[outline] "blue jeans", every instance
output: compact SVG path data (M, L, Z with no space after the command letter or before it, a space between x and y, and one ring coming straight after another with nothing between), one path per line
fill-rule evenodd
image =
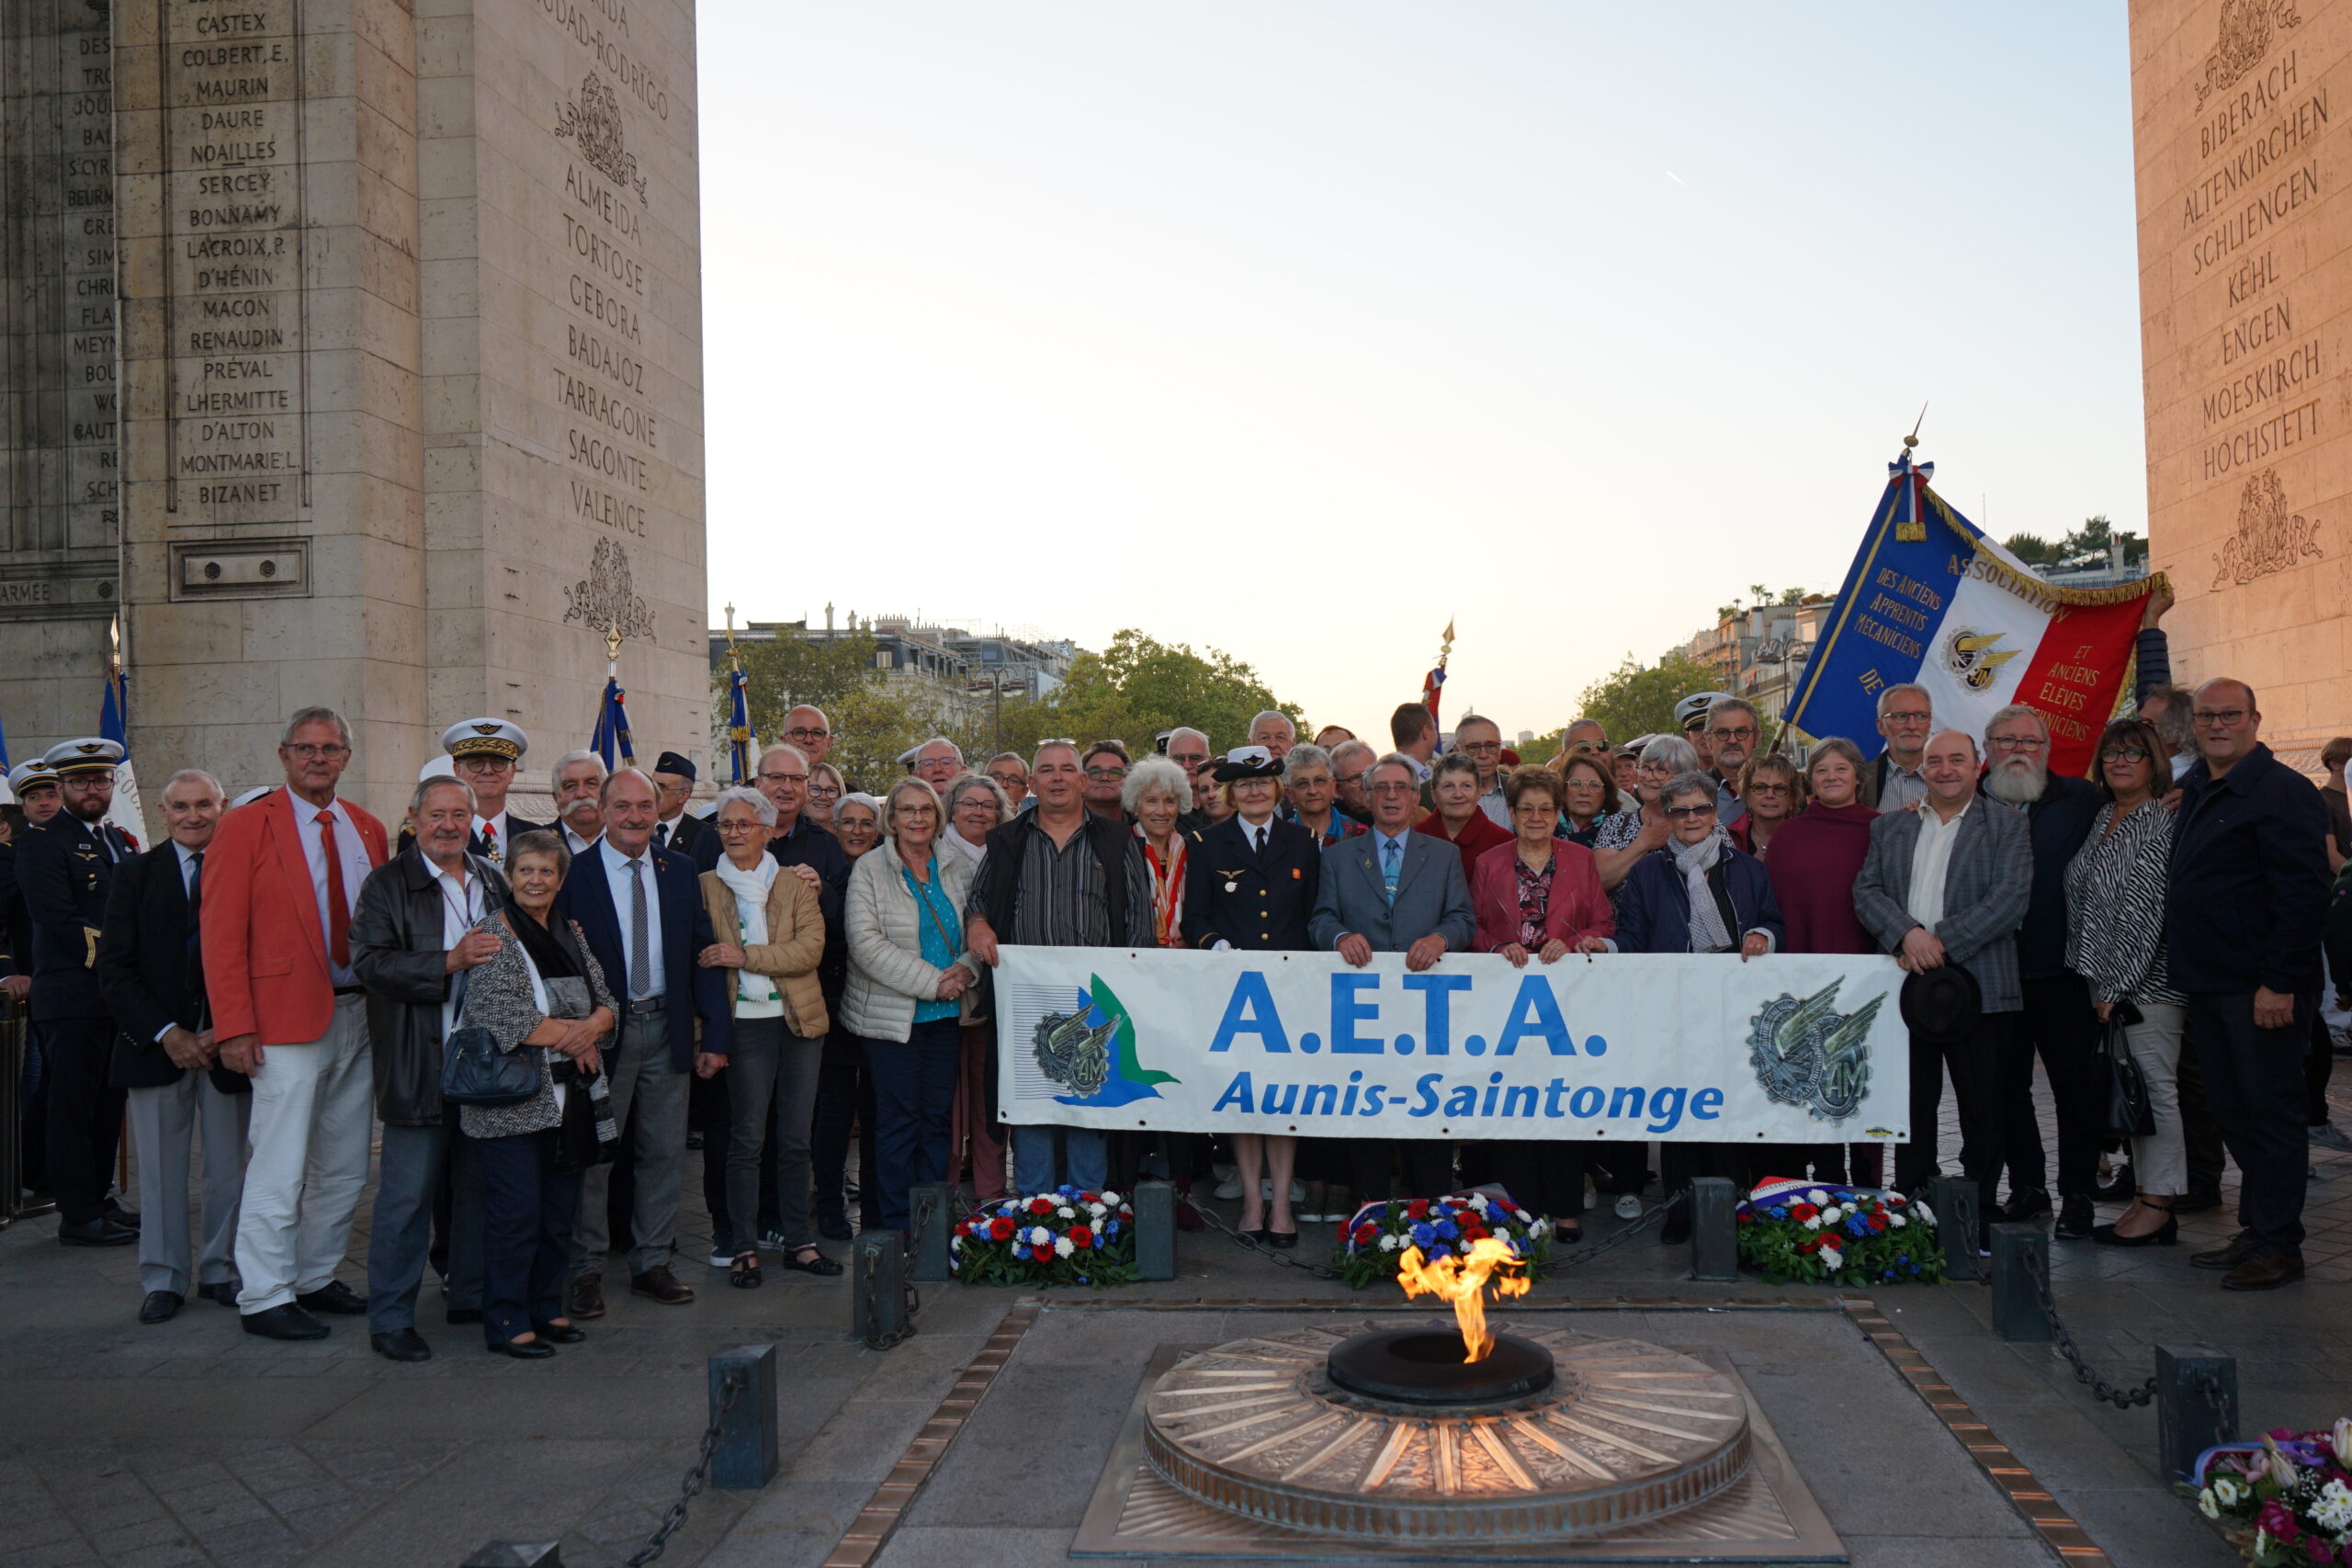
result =
M959 1020L953 1017L912 1024L906 1043L864 1039L876 1111L876 1170L868 1180L877 1183L881 1228L904 1232L910 1225L910 1189L913 1184L944 1180L948 1167L954 1097L962 1057Z
M486 1341L494 1345L513 1340L564 1314L562 1292L580 1197L580 1175L556 1170L560 1131L551 1128L532 1134L469 1141L476 1152L485 1193L485 1292L483 1325ZM584 1092L584 1086L574 1084L570 1093Z
M1106 1136L1101 1130L1050 1124L1012 1126L1015 1190L1020 1196L1051 1191L1065 1181L1082 1190L1100 1191L1108 1181Z
M478 1306L482 1292L482 1190L478 1170L463 1150L450 1151L451 1130L445 1125L417 1126L383 1124L378 1189L371 1213L368 1264L369 1332L385 1333L415 1326L415 1304L427 1259L434 1201L447 1154L454 1182L452 1232L447 1300L451 1310Z

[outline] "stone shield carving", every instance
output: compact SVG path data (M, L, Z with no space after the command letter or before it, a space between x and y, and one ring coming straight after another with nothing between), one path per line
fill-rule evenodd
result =
M634 593L630 565L626 550L616 541L602 538L595 545L587 576L565 591L569 603L563 622L583 621L592 628L616 630L623 638L651 638L655 632L654 615L643 598Z
M2235 530L2212 555L2216 572L2212 587L2217 590L2234 585L2244 585L2299 563L2303 558L2323 556L2316 536L2321 521L2290 513L2275 469L2265 469L2247 479L2241 500Z
M2213 93L2229 89L2267 54L2279 33L2301 25L2294 0L2222 0L2217 42L2205 60L2202 78L2195 90L2199 104Z
M641 203L645 200L647 181L637 173L637 160L626 148L625 126L616 93L593 71L583 80L574 99L559 105L555 135L576 139L583 159L617 185L632 189Z

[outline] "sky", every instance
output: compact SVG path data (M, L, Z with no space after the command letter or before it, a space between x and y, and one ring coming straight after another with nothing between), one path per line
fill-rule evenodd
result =
M707 492L713 621L897 613L1104 645L1121 626L1244 659L1313 720L1376 733L1456 626L1445 717L1475 705L1513 734L1565 723L1583 688L1633 653L1650 662L1757 582L1834 592L1913 421L1945 498L1992 533L2064 535L2093 513L2143 532L2146 508L2124 6L1602 5L1556 0L1214 0L1089 6L992 0L700 0Z

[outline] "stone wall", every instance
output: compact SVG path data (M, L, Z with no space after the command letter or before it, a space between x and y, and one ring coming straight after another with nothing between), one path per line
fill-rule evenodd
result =
M2132 0L2130 18L2153 565L2168 572L2181 604L2166 621L2180 679L2232 674L2255 685L2273 746L2294 752L2352 728L2352 379L2345 376L2352 306L2352 2L2332 0Z
M341 707L358 729L350 793L394 815L445 725L481 712L512 716L535 736L535 761L586 741L605 672L605 635L615 628L640 744L707 753L697 183L692 0L114 0L110 22L86 0L24 0L5 69L8 208L40 219L10 228L6 266L31 303L0 318L6 359L6 534L0 537L0 711L17 751L95 724L107 625L120 588L136 753L150 771L202 764L236 787L276 779L271 750L286 713L311 702ZM95 154L74 158L73 102L104 91ZM74 221L119 230L74 244Z

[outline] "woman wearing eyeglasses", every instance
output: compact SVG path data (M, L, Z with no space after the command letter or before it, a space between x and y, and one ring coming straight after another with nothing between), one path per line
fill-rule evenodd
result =
M844 780L839 771L828 762L817 762L810 765L804 816L830 831L834 829L834 812L845 791Z
M1589 851L1555 836L1564 795L1559 777L1546 768L1523 766L1507 775L1503 787L1515 831L1512 839L1482 853L1470 870L1471 906L1477 924L1473 951L1499 953L1516 967L1555 964L1573 955L1608 953L1616 923ZM1580 1239L1586 1164L1597 1148L1587 1141L1499 1139L1486 1149L1495 1174L1518 1204L1554 1219L1563 1241Z
M1761 863L1736 847L1717 817L1717 783L1695 769L1677 774L1660 792L1670 837L1668 845L1641 858L1625 880L1618 908L1616 940L1622 952L1736 955L1742 962L1777 951L1785 931L1770 877ZM1745 1149L1739 1145L1668 1141L1661 1148L1661 1181L1668 1201L1702 1175L1742 1180ZM1687 1241L1691 1225L1688 1201L1675 1206L1660 1235L1668 1245ZM1724 1041L1715 1049L1725 1055L1746 1047L1738 1041Z
M1764 753L1750 757L1739 773L1737 798L1745 809L1740 820L1727 828L1734 844L1743 852L1763 858L1775 833L1802 809L1804 803L1804 783L1793 761L1781 753Z
M1700 770L1698 751L1686 739L1662 735L1645 743L1635 769L1635 799L1619 818L1611 819L1597 837L1594 851L1601 883L1622 912L1623 887L1636 864L1670 840L1663 796L1664 787L1676 777Z

